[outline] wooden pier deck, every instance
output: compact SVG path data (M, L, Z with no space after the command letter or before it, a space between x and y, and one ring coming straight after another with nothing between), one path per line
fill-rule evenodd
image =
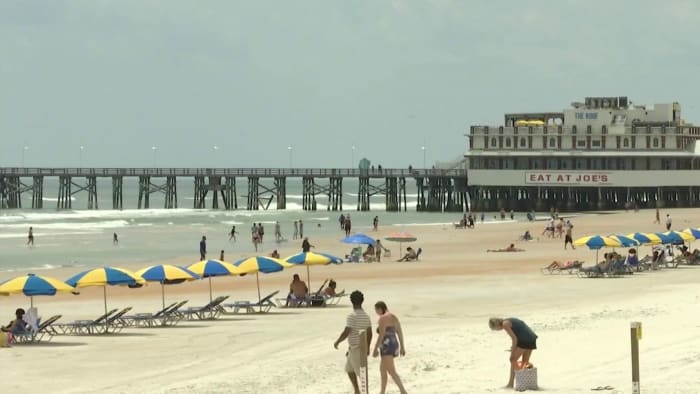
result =
M407 179L415 181L418 198L416 209L420 211L464 211L467 206L467 170L373 168L367 169L329 168L19 168L5 167L0 169L0 209L11 209L22 208L22 193L32 193L32 209L43 209L44 178L58 178L57 209L74 209L71 196L77 193L88 193L88 205L83 209L98 209L97 196L97 178L112 178L112 209L123 209L123 178L138 178L139 186L138 208L150 208L150 194L161 193L165 195L165 208L178 208L177 178L192 178L194 183L194 209L207 209L207 199L211 196L211 209L238 209L237 188L237 179L244 179L247 183L247 202L244 208L249 210L268 209L274 200L278 209L286 209L286 180L290 178L301 178L303 187L303 210L316 210L316 197L324 195L328 198L328 210L342 210L343 180L350 178L358 180L358 191L357 210L368 211L370 197L377 194L386 195L386 211L407 211L406 200ZM273 186L268 186L260 182L261 179L273 179Z

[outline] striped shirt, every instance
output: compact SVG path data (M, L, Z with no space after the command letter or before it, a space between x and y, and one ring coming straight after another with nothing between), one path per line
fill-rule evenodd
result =
M346 322L346 327L350 328L350 332L348 336L348 343L351 348L356 348L360 346L360 331L367 330L371 330L371 322L370 318L367 314L363 309L354 309L348 316Z

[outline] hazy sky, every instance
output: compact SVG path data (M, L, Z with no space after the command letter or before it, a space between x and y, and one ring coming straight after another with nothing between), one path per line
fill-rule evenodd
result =
M26 166L77 166L82 144L84 166L152 166L152 146L157 146L158 166L288 167L288 145L293 146L293 165L315 167L350 167L354 144L356 161L363 156L384 167L422 165L421 145L427 147L427 161L455 159L466 150L465 131L470 124L500 124L503 112L556 111L585 96L628 95L635 103L682 102L685 120L700 123L700 91L697 87L700 53L698 48L700 1L613 2L581 1L317 1L93 0L60 1L1 0L0 5L0 166L18 166L25 146Z

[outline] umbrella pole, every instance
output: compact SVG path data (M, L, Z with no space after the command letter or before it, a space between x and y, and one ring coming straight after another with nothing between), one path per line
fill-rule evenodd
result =
M103 291L104 307L105 315L107 312L107 299L106 286L103 286Z
M164 284L165 283L161 282L162 296L162 309L165 309L165 305L164 292Z
M257 288L259 303L258 301L259 307L259 311L262 312L261 297L260 290L259 275L256 271L256 276Z
M310 273L310 269L308 264L306 265L307 269L307 278L308 286L309 292L311 288Z
M30 308L33 308L33 296L30 296Z
M207 278L209 279L209 283L210 297L210 303L211 303L213 299L212 290L212 286L211 277Z

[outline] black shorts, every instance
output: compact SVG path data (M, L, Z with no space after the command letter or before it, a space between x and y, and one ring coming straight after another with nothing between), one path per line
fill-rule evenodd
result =
M524 342L518 341L517 346L519 348L527 350L533 350L537 349L536 344L536 338L534 341L530 342Z
M573 241L572 242L572 237L568 235L566 235L565 238L565 243L572 243Z

